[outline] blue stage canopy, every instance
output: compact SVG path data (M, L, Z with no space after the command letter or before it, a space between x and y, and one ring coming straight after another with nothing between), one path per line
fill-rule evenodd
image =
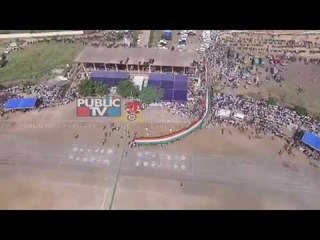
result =
M305 132L301 140L304 143L314 149L318 151L320 151L320 137L317 135L311 132Z
M5 109L8 110L16 110L27 109L31 109L35 107L36 105L37 98L17 98L15 99L10 99L7 101Z
M125 81L125 80L129 79L129 73L127 72L106 71L105 71L93 71L90 76L93 81L95 81L107 84L107 85L114 86L118 85L121 81Z
M187 75L177 74L167 74L155 73L151 73L149 76L148 85L153 87L157 87L163 89L164 93L163 100L168 101L187 101L188 85L188 77Z
M109 79L128 79L129 77L129 73L127 72L108 71L107 71L93 71L90 76L91 76L92 79L98 78Z
M168 89L173 89L174 85L174 82L172 81L162 81L161 84L161 88Z

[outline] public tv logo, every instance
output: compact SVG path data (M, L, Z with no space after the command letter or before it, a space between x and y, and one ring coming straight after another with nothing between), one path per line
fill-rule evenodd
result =
M121 115L121 100L119 97L113 96L109 96L105 98L83 98L77 99L77 116L80 117L120 117Z

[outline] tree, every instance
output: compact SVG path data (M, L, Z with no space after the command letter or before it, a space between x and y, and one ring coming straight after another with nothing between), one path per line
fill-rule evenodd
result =
M96 84L95 89L95 93L100 96L105 96L109 94L110 93L110 89L108 88L106 84Z
M139 96L140 101L146 104L149 104L153 102L159 102L163 96L163 94L164 94L162 89L152 87L146 86L148 87L143 88L140 93Z
M121 96L125 98L130 97L137 97L139 94L139 90L137 86L135 86L133 82L129 80L121 82L120 83L117 88L117 93Z
M297 113L298 115L303 116L307 116L308 114L308 112L306 108L301 106L295 106L294 109Z
M268 98L267 103L270 105L276 105L277 103L277 98L271 96L271 97Z
M95 93L96 86L95 86L94 82L88 79L86 79L80 83L78 87L80 95L84 97L91 96L93 96Z

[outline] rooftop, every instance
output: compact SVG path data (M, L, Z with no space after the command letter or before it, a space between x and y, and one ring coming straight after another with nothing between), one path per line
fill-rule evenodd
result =
M104 47L97 48L88 46L79 54L75 60L75 62L97 63L116 64L120 64L120 60L124 62L129 58L128 64L143 64L143 62L147 62L151 59L155 59L152 65L157 66L167 66L186 67L190 67L193 61L199 61L200 57L197 53L193 52L182 52L166 50L146 48L102 48Z

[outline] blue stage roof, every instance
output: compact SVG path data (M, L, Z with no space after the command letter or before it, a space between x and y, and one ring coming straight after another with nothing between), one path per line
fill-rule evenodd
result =
M93 71L90 76L91 76L92 79L102 79L100 78L107 79L127 79L129 78L129 74L128 72L124 72L108 71Z
M314 149L318 151L320 151L320 137L313 133L309 132L305 132L301 140L304 143Z
M188 77L187 75L177 74L167 74L155 73L151 73L149 76L148 84L149 86L158 87L164 89L164 93L163 100L170 101L187 101L188 83Z
M29 109L34 108L36 104L37 98L18 98L16 99L9 99L7 102L6 106L6 110L14 110L25 109Z

